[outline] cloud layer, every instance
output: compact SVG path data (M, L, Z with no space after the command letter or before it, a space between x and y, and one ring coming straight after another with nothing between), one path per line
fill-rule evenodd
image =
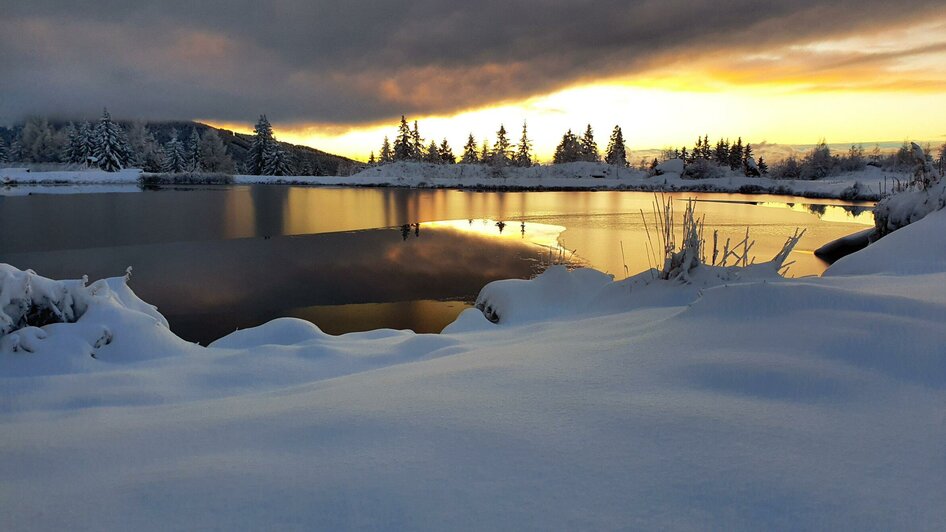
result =
M440 114L538 95L575 83L632 74L673 64L684 72L689 61L711 58L724 65L726 57L915 23L942 8L942 0L891 3L885 0L762 1L732 0L701 2L674 0L521 1L475 0L460 3L425 0L403 2L299 0L249 1L169 1L162 4L105 0L94 2L1 0L0 5L0 119L14 119L29 113L93 114L106 104L118 115L151 118L202 118L223 121L247 121L264 111L274 120L289 123L357 124L389 119L400 114ZM807 66L786 57L785 62L804 77Z

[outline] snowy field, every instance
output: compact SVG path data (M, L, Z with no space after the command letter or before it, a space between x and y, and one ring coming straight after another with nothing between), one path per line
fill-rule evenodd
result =
M278 184L340 186L374 186L467 188L566 189L728 192L777 194L808 197L877 200L882 191L891 189L895 179L909 181L910 176L869 166L863 170L818 180L777 180L769 178L751 178L738 175L709 179L683 179L678 172L669 171L663 175L648 177L645 172L595 163L574 163L526 168L497 168L481 165L439 165L420 163L394 163L383 166L369 168L352 176L272 176L238 175L233 177L236 184ZM95 170L59 172L27 172L21 169L0 169L0 194L78 191L75 187L99 185L132 185L137 183L141 171L132 169L114 173Z
M938 211L837 262L820 278L783 279L765 264L743 269L697 267L690 283L654 280L650 271L617 283L597 271L552 269L532 281L500 281L485 287L479 300L500 318L496 325L471 308L440 336L383 330L332 337L306 322L284 318L230 335L205 348L177 339L159 313L134 295L123 277L93 283L48 281L8 267L1 270L4 316L16 320L16 298L55 302L58 311L82 314L78 322L26 329L0 337L0 530L336 529L785 529L934 530L946 521L946 235L946 211Z

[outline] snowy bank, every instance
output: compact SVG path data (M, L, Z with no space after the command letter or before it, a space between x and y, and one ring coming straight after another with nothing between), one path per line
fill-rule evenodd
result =
M707 179L685 179L680 175L681 166L670 161L663 166L661 175L651 176L644 172L605 164L582 162L524 168L512 167L499 168L486 165L444 165L403 162L368 168L350 177L306 177L234 176L237 183L333 185L331 186L374 186L465 188L519 190L612 190L759 193L853 200L877 200L885 186L885 181L892 183L894 178L902 178L902 174L889 174L875 167L834 177L811 181L746 177L733 172L722 177Z
M22 169L0 169L0 184L7 185L0 193L10 194L28 186L49 186L48 190L30 189L34 192L55 192L53 185L90 186L94 185L175 184L251 184L330 186L466 188L509 190L611 190L709 192L790 195L817 198L832 198L848 200L874 200L897 179L907 179L903 174L885 172L875 167L868 167L864 170L812 181L746 177L733 172L721 177L705 179L686 179L681 177L679 165L670 160L656 177L631 169L602 164L582 162L524 168L511 167L499 168L483 165L442 165L403 162L368 168L352 176L267 176L247 175L188 178L145 174L133 169L112 173L95 170L59 172L35 172Z
M946 210L933 214L839 261L821 278L784 279L766 267L693 269L688 282L656 279L650 271L617 283L597 271L553 269L532 281L493 283L480 294L502 315L496 324L470 309L441 336L386 330L331 337L303 320L283 319L229 335L206 348L181 341L168 331L154 310L136 299L121 278L108 280L76 323L50 324L34 332L30 352L0 344L0 424L5 488L0 499L0 528L5 530L84 529L582 529L653 528L696 529L938 529L946 519L945 409L946 401ZM95 349L102 328L108 328L113 340Z

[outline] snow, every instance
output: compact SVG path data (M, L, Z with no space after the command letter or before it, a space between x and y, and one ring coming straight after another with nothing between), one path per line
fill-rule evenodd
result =
M617 283L598 271L553 268L532 281L500 281L485 287L478 300L500 317L495 324L471 308L440 336L388 330L332 336L301 320L282 319L226 336L206 348L175 337L156 310L136 297L123 276L96 283L32 279L45 295L67 287L84 294L87 307L75 321L13 332L0 339L0 465L0 527L4 530L93 529L644 529L938 529L946 519L946 453L946 326L946 211L939 210L831 266L823 277L783 279L764 263L742 269L697 266L685 283L644 272ZM4 295L29 275L5 266ZM10 350L10 337L17 333L32 352Z
M368 168L350 177L328 176L305 177L235 176L236 182L242 184L304 184L330 186L375 186L467 188L560 189L735 192L746 193L764 193L824 198L865 199L876 199L887 181L893 183L893 178L908 179L906 174L889 173L875 167L813 181L777 180L769 178L747 177L727 170L723 177L707 179L686 179L682 177L679 162L667 161L665 173L654 177L637 170L598 163L581 162L524 168L512 167L498 168L485 165L443 165L403 162Z
M897 179L908 182L910 175L886 171L868 165L864 170L812 181L747 177L725 170L723 177L704 179L684 179L679 162L669 161L663 164L665 170L660 176L648 176L646 172L599 163L580 162L524 168L512 167L499 168L486 165L440 165L424 163L403 162L368 168L352 176L279 176L235 175L235 184L289 184L293 185L469 188L623 190L761 193L822 198L859 199L874 200ZM95 191L103 185L137 185L141 170L129 169L113 173L96 170L41 172L24 169L0 169L1 195L33 193L54 193Z
M674 158L663 162L657 165L655 170L657 175L674 174L678 176L682 175L685 169L685 163L682 159Z
M23 168L0 168L0 185L8 185L12 184L23 185L100 185L137 184L141 173L141 169L126 169L115 172L107 172L102 170L90 169L67 171L33 171Z

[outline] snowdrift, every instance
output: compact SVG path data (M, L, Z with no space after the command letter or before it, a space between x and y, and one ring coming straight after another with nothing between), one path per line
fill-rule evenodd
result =
M469 310L441 336L386 330L332 337L301 320L283 319L226 336L206 348L175 338L155 310L135 297L122 277L93 283L48 281L30 276L34 295L68 293L87 306L73 321L8 333L0 343L0 416L5 489L0 500L0 528L5 530L80 529L544 529L693 528L744 529L937 529L946 521L943 407L946 403L946 245L946 212L940 210L833 264L822 278L783 279L768 267L693 269L686 282L657 279L650 271L617 283L598 271L553 269L531 281L500 281L485 288L479 299L499 319L493 324L478 310ZM9 349L12 334L31 335L32 352ZM5 268L11 286L32 274ZM96 348L105 327L112 341Z

